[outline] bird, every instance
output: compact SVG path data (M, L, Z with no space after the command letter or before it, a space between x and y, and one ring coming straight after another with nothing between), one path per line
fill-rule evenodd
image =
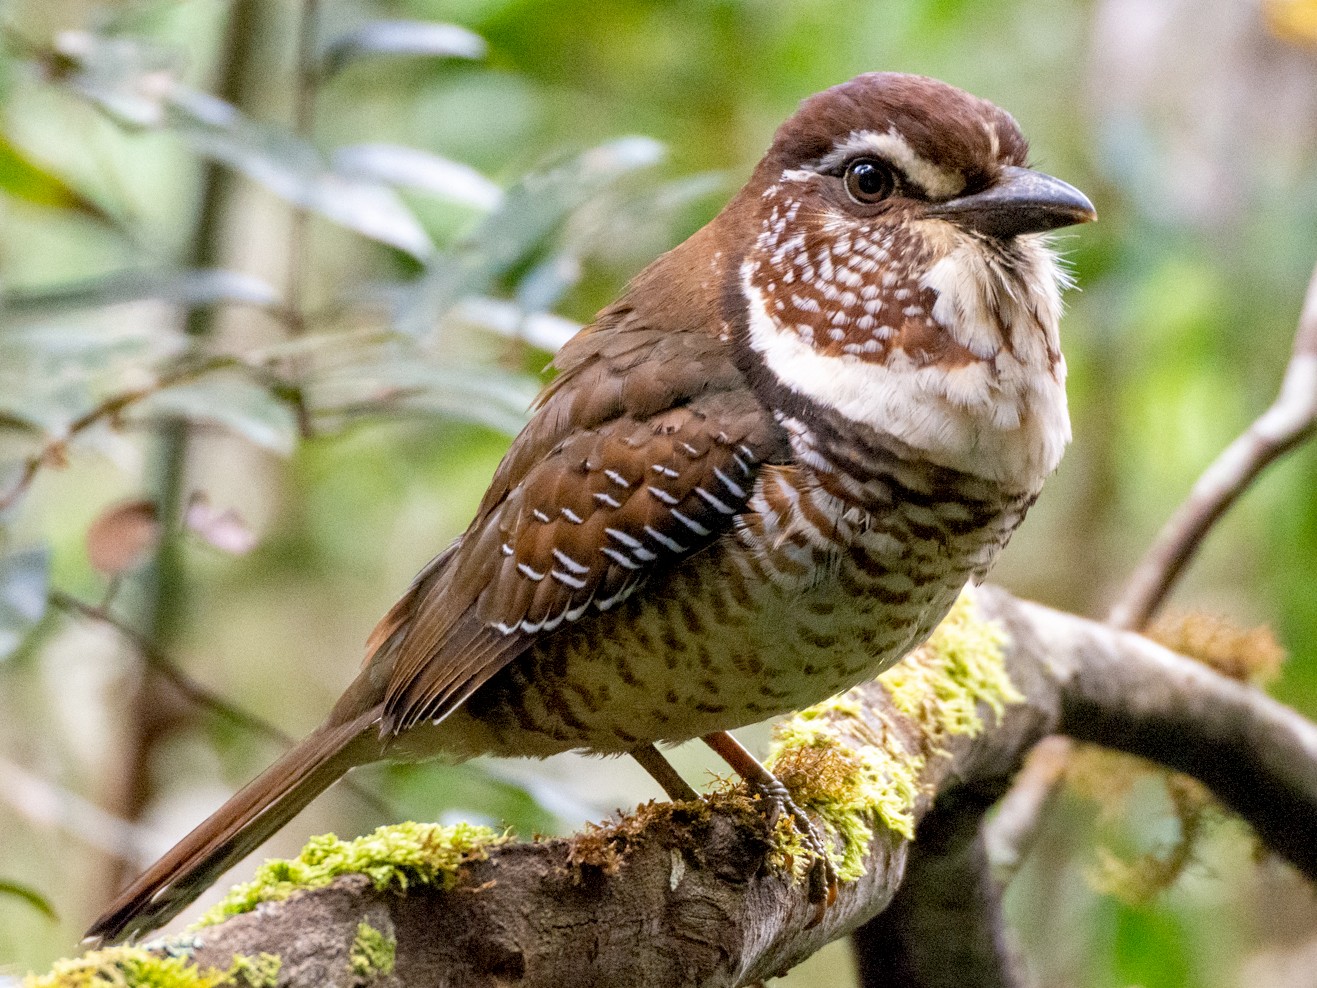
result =
M497 469L468 529L426 565L369 637L363 666L322 725L223 805L125 890L87 932L92 941L117 941L163 925L352 767L379 761L547 756L564 751L633 755L673 799L698 798L657 747L702 737L750 786L809 831L809 823L777 780L728 731L817 703L875 676L925 640L969 582L981 580L1027 512L1071 439L1058 323L1069 278L1048 233L1097 218L1092 204L1076 187L1029 167L1027 141L1008 112L946 83L916 75L873 71L811 96L783 123L744 186L709 224L649 265L554 357L555 375Z

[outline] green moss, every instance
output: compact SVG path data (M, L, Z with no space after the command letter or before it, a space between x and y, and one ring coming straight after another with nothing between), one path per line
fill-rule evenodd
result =
M387 976L393 972L395 964L396 940L378 930L363 920L359 925L349 955L349 965L352 973L360 979L373 979L378 976Z
M116 946L90 952L80 958L57 961L46 976L29 975L24 981L24 988L274 988L281 964L277 956L263 953L255 957L235 955L232 966L226 971L198 968L187 956L165 955L136 946Z
M979 711L981 703L999 717L1007 705L1022 698L1006 674L1003 629L978 614L971 591L966 591L927 642L879 678L892 703L867 709L863 692L853 691L801 712L778 727L768 763L802 807L814 812L842 848L836 866L840 880L855 880L864 874L864 856L877 824L911 840L914 835L914 816L921 772L948 735L974 735L984 727ZM781 835L784 855L795 858L803 848L789 833ZM864 742L858 747L842 740L843 734Z
M768 764L793 794L798 804L818 815L828 833L839 840L842 850L836 865L839 879L849 881L864 875L863 856L873 833L873 824L878 821L907 838L913 837L913 808L923 756L900 749L899 742L892 746L872 744L857 749L846 744L831 731L831 717L861 717L861 710L853 714L824 713L814 707L779 726ZM799 850L789 845L787 850L795 855Z
M1007 705L1023 698L1008 677L1003 649L1006 639L1004 628L979 616L972 591L965 591L925 645L879 677L897 709L915 720L934 736L977 734L983 727L979 704L985 704L999 717Z
M264 952L254 956L235 955L233 964L228 973L230 982L239 988L275 988L282 965L282 960L278 955Z
M250 911L262 902L282 900L301 890L325 886L341 875L357 873L369 876L377 889L407 889L413 886L431 886L447 889L455 883L458 867L469 860L483 860L490 848L509 839L488 828L460 823L451 827L409 822L379 828L372 833L346 842L331 834L313 837L295 860L271 859L259 867L253 880L232 889L229 894L198 921L196 928L216 924L232 916Z

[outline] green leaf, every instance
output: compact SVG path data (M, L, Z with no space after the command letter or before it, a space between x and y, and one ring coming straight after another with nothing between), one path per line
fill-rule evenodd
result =
M28 886L8 880L0 879L0 895L5 895L21 899L49 919L57 922L59 918L51 903L40 893Z
M158 127L165 122L168 95L177 82L178 71L177 58L165 50L138 39L127 37L111 37L78 30L60 32L56 40L58 62L52 73L122 123L137 127Z
M548 311L555 307L565 294L580 281L582 273L579 258L569 253L563 252L549 257L537 264L522 276L516 288L515 296L517 305L527 313Z
M200 379L164 389L131 407L125 417L136 420L178 417L193 423L216 425L244 438L253 444L282 456L290 455L296 444L298 433L295 415L286 402L275 396L269 389L240 376L227 374L213 374Z
M279 293L263 279L242 272L219 269L132 271L115 273L104 277L61 285L51 289L6 293L1 301L6 315L22 318L43 317L73 309L99 307L151 299L192 308L204 307L222 303L235 303L270 308L279 302Z
M1113 974L1119 984L1136 984L1152 988L1173 988L1200 982L1194 969L1191 939L1182 919L1172 910L1158 904L1135 908L1118 903L1114 938L1111 945Z
M128 38L104 38L81 32L67 32L60 37L60 53L68 63L64 71L68 85L126 125L171 130L198 153L223 164L266 187L280 198L354 231L424 260L434 253L434 245L419 222L394 191L383 184L336 174L313 145L284 128L251 120L226 101L179 84L173 66L151 47Z
M434 253L433 243L416 218L392 189L380 184L334 173L315 147L287 130L247 119L231 105L209 95L176 87L171 100L171 126L198 152L223 163L259 183L283 199L366 236L399 249L422 260Z
M589 202L607 186L630 173L657 163L664 153L661 145L649 138L627 137L596 147L551 170L528 176L506 192L500 207L489 214L470 234L430 265L402 304L394 325L403 334L419 338L427 335L462 297L486 293L495 279L509 271L525 258L574 211Z
M0 414L44 432L58 433L104 398L123 390L127 381L140 381L141 369L178 353L183 338L160 333L157 326L138 320L120 320L112 324L94 320L61 320L55 323L7 326L0 330Z
M476 59L485 56L487 45L479 35L453 24L406 20L378 20L364 24L333 40L326 46L322 56L322 72L326 76L337 74L353 60L365 57L449 57Z
M416 148L382 143L343 146L332 153L331 164L336 172L347 177L383 182L390 185L410 188L484 211L497 207L502 200L502 189L471 167Z
M580 324L548 312L528 312L516 303L482 296L472 296L463 300L452 312L450 318L454 322L467 324L507 337L521 340L549 353L554 353L582 328Z
M557 168L528 176L508 190L502 206L483 221L463 248L482 257L483 269L494 275L507 271L566 219L569 214L595 198L602 190L629 173L658 164L664 153L662 145L650 138L634 136L622 138L588 150Z
M106 216L98 207L75 190L63 180L37 163L16 146L4 135L0 133L0 190L17 199L31 204L50 208L71 210L103 220Z
M44 615L47 607L50 570L50 553L46 547L38 547L0 556L0 662L10 658L22 645L31 631Z
M349 417L395 412L417 413L482 424L514 436L525 425L528 409L538 387L526 376L490 368L445 367L425 362L421 355L409 353L341 367L317 377L309 393L312 408L318 415L331 414Z

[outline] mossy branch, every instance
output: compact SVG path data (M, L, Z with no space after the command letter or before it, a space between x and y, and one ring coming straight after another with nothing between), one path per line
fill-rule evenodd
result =
M162 961L182 958L201 975L238 985L234 957L277 956L279 985L571 985L745 986L784 970L881 913L880 925L920 855L929 852L952 806L982 807L1003 791L1036 741L1054 732L1110 745L1194 775L1253 826L1271 849L1317 880L1317 731L1317 727L1257 691L1138 636L985 589L976 596L986 622L964 604L930 647L887 676L787 723L776 754L778 768L832 833L845 881L820 924L795 874L790 835L771 830L757 803L735 790L691 804L647 804L626 817L564 840L501 844L496 836L408 825L348 843L320 839L299 864L276 865L229 903L230 918L149 950ZM90 981L35 981L39 986L169 983L149 980ZM122 970L125 962L103 953L86 958ZM974 848L953 834L947 846ZM442 853L416 856L422 844Z

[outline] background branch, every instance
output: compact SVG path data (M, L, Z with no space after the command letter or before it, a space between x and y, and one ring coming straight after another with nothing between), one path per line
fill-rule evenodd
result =
M958 787L937 800L931 812L920 821L917 840L911 845L904 880L888 908L853 934L853 948L861 986L899 985L911 988L1013 988L1021 983L1006 937L1001 905L1001 887L991 872L980 822L1000 793L997 786L973 788Z
M1268 465L1309 438L1317 427L1317 268L1311 278L1298 325L1291 357L1277 400L1204 471L1183 504L1168 521L1136 569L1107 620L1118 628L1144 629L1211 528Z
M62 461L69 442L80 434L96 425L113 420L133 405L168 388L220 370L235 369L254 369L235 356L217 355L203 359L184 362L162 374L150 385L128 389L105 398L67 424L61 435L51 438L36 451L24 459L12 484L0 497L0 513L12 507L29 488L43 466Z
M133 868L142 868L168 847L167 843L149 829L118 818L73 791L44 779L8 759L0 757L0 798L21 818L42 829L54 828L69 833L83 843Z

